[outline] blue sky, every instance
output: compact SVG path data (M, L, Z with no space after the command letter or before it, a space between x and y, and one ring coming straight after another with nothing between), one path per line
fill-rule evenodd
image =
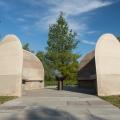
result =
M49 24L55 23L56 19L61 11L63 11L65 17L69 24L69 27L74 30L78 34L77 38L80 42L78 46L75 51L77 53L82 55L91 50L94 49L97 40L101 34L106 33L112 33L117 36L120 36L120 0L0 0L0 29L1 39L7 34L15 34L19 37L23 44L25 43L29 43L31 49L35 51L43 51L47 45L48 33L48 28Z

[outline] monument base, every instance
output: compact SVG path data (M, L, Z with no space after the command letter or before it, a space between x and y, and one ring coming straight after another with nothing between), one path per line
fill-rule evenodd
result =
M40 89L44 88L44 84L43 81L27 81L29 82L25 82L23 86L23 89L26 90L31 90Z

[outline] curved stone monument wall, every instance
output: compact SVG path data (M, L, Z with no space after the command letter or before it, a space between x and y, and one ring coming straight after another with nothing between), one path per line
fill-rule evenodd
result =
M23 60L23 69L22 78L24 81L24 89L26 90L37 89L44 88L44 69L41 61L32 53L28 51L24 50L23 53L23 57L24 55Z
M97 85L98 95L103 96L116 95L120 95L120 44L116 37L111 34L103 34L99 39L96 46L95 53L96 64L97 80Z
M0 42L0 96L21 96L21 83L22 75L21 77L22 72L23 58L23 51L22 46L19 39L14 35L8 35L3 39L4 40Z

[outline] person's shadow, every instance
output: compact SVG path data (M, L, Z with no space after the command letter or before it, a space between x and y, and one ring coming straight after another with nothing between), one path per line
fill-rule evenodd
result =
M70 114L71 113L61 111L56 109L54 109L43 107L32 107L24 111L20 112L17 114L11 115L11 117L7 120L78 120L77 118Z
M44 107L31 107L33 108L20 112L17 114L12 115L8 120L83 120L83 118L78 118L67 112L55 109L48 108ZM108 120L106 119L100 118L90 114L90 115L87 116L87 119L90 120Z

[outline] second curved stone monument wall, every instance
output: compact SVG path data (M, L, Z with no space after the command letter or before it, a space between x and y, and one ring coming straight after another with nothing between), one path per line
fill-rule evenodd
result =
M28 51L24 50L23 53L23 57L24 55L23 60L23 69L22 78L24 81L24 89L27 90L37 89L44 88L44 69L41 61L32 53Z
M96 46L95 53L96 65L97 81L97 87L98 95L101 96L118 95L120 95L120 44L116 37L111 34L103 34L99 39Z

